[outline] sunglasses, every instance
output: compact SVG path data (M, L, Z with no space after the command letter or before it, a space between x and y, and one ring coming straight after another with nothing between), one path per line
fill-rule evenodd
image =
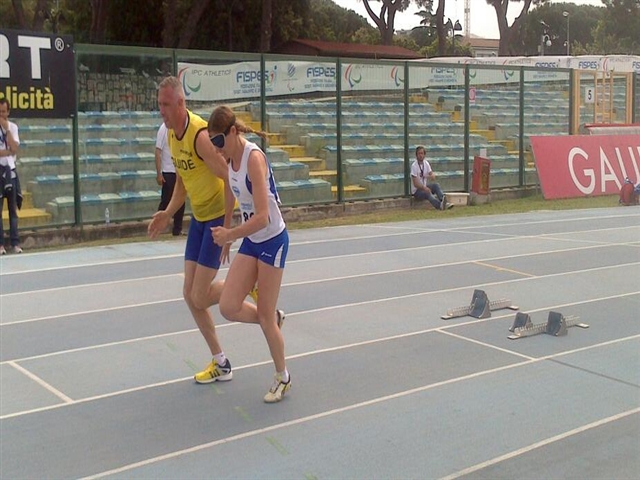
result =
M220 149L224 149L225 143L226 135L228 135L230 131L231 126L230 126L222 133L220 133L210 137L210 140L212 144L216 147Z

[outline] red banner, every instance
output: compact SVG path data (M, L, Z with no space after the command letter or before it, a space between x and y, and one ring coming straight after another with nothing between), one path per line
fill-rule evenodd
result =
M640 183L640 135L583 135L579 136L535 136L530 138L541 188L545 199L618 194L626 177L630 178L635 184Z

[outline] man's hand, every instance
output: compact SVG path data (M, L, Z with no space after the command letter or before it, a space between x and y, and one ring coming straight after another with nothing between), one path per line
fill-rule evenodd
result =
M148 236L151 238L155 238L163 232L168 226L170 221L170 217L164 209L155 213L152 217L152 219L148 227Z
M157 173L157 184L160 186L162 186L165 182L164 178L162 174L162 172L158 172L160 173Z

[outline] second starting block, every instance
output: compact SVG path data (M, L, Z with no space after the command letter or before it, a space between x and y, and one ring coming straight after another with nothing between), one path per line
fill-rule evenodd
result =
M560 312L549 311L547 323L533 324L529 315L522 312L518 312L512 326L509 331L514 333L506 338L513 340L544 333L554 336L562 336L567 334L567 328L576 326L582 328L589 328L588 324L579 322L579 317L575 316L564 316Z

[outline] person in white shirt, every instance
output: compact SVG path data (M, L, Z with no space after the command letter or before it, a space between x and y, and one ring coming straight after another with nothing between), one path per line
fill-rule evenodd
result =
M168 130L164 122L158 128L155 149L155 160L157 175L157 182L161 189L161 199L158 208L159 211L166 209L172 197L176 182L176 171L171 156L168 140ZM178 236L182 234L182 227L185 208L184 202L173 216L173 225L172 232L173 236Z
M424 146L418 146L415 151L416 159L412 165L410 173L411 177L411 193L413 197L419 200L427 200L438 210L445 210L453 207L453 204L447 203L446 197L439 184L435 182L435 175L428 161L425 159L426 153Z
M10 102L3 97L0 101L0 256L7 253L4 244L4 233L1 219L5 197L8 208L9 218L10 242L11 248L14 253L21 253L20 240L18 230L18 211L21 195L16 168L16 158L20 144L18 128L16 124L8 120L10 111Z
M230 245L237 239L244 239L229 269L219 303L220 312L227 320L259 324L263 330L276 370L272 386L264 397L264 402L273 403L281 401L291 385L291 379L285 364L284 342L281 330L284 314L281 310L276 310L289 243L288 233L279 206L279 199L272 169L265 154L258 145L245 139L243 133L254 133L266 140L265 132L256 132L238 119L229 107L221 106L215 108L208 122L208 130L213 144L228 162L229 187L225 192L225 202L231 203L237 200L243 223L230 229L222 226L212 228L212 235L215 243L223 248L222 255L223 262L229 260ZM257 281L258 292L256 305L243 301Z

